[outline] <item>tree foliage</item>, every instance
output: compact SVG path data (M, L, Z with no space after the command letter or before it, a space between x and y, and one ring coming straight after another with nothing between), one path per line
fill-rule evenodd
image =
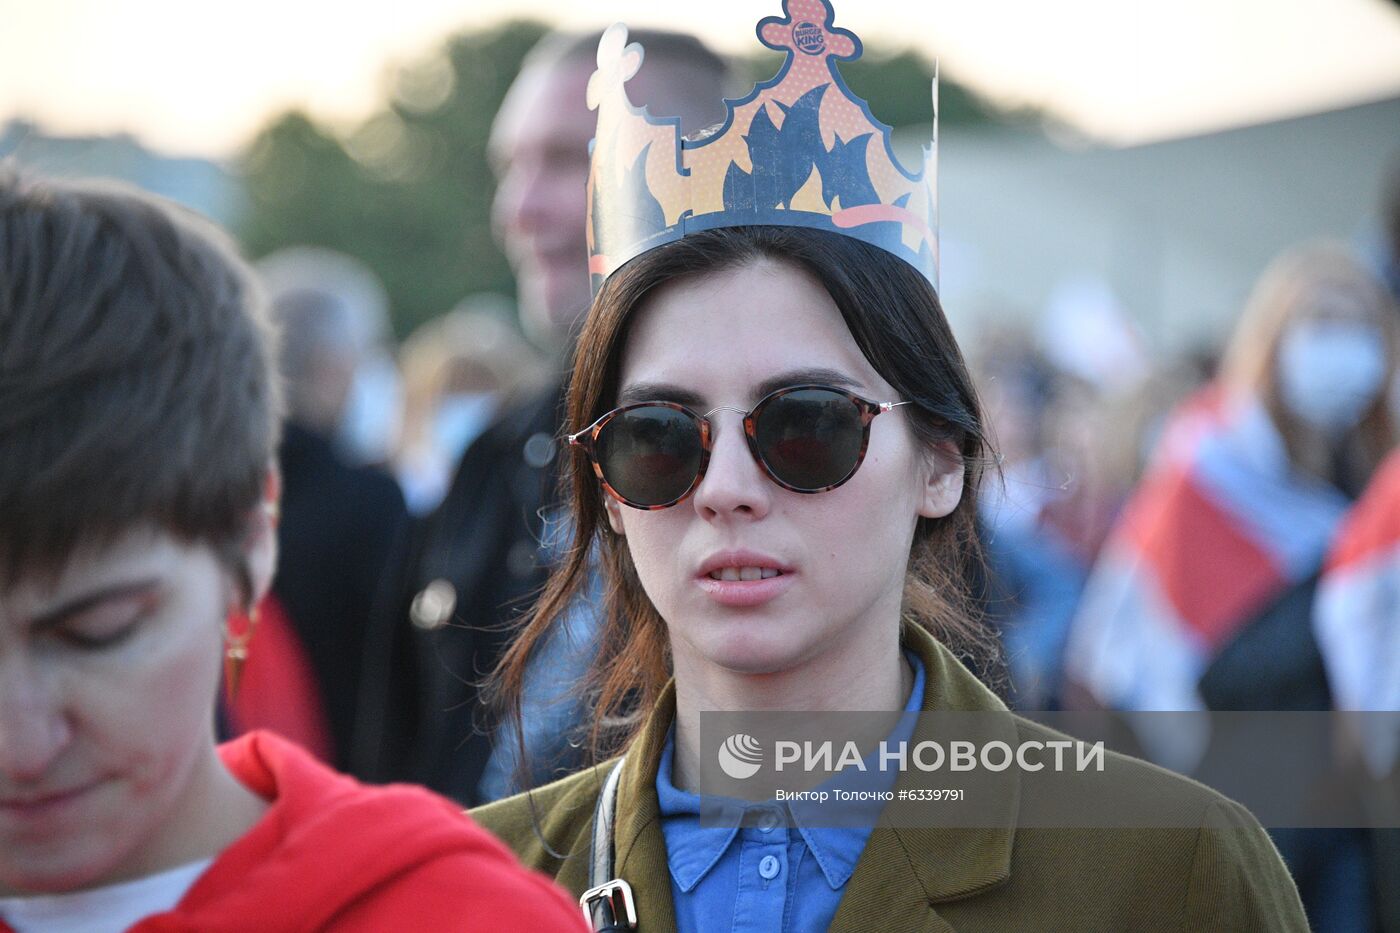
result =
M400 336L452 307L466 295L484 291L514 294L510 271L490 232L490 203L495 185L485 152L491 122L526 52L547 30L542 24L517 20L488 30L455 35L426 57L394 70L384 105L349 133L337 133L297 111L276 116L256 137L239 160L251 204L239 232L250 255L259 256L289 245L314 243L360 258L381 277L391 298L394 330ZM927 61L913 51L883 56L867 51L866 57L841 69L853 91L869 100L876 117L894 126L928 123L932 112L928 89L933 70ZM966 90L944 79L940 93L940 120L943 125L985 122L993 112ZM751 82L771 77L782 60L769 52L739 60L738 71Z
M538 23L514 22L490 30L456 35L431 55L395 71L387 103L348 135L339 136L296 111L278 117L259 133L240 161L252 205L240 232L250 255L259 256L285 246L308 243L339 250L363 261L381 277L392 299L394 330L401 336L477 291L514 292L509 269L490 232L490 202L495 185L485 152L491 122L525 53L546 30Z

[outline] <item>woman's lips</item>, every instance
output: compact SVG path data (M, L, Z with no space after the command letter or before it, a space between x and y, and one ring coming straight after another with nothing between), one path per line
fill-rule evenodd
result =
M84 797L95 785L89 785L72 790L31 798L20 798L0 800L0 819L25 825L44 824L58 820L81 802Z
M696 584L712 599L721 605L732 607L749 607L761 605L778 597L794 583L796 573L785 572L775 576L754 580L720 580L708 575L701 575L695 579Z

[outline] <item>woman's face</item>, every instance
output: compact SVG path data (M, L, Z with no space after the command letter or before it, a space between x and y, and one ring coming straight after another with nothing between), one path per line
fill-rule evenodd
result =
M894 638L916 519L950 513L960 498L963 473L952 457L931 455L916 443L903 408L874 419L866 458L851 480L831 491L806 495L783 489L767 478L748 450L739 413L713 413L713 447L705 477L690 498L664 511L641 511L607 500L610 523L624 537L646 592L667 624L678 670L695 664L749 675L791 671L832 652L846 652L863 637ZM772 388L803 383L835 384L876 402L901 400L861 353L830 296L815 279L787 264L762 260L743 267L687 278L656 291L635 313L622 354L619 397L678 400L701 414L721 405L747 411ZM755 581L722 581L723 568L778 568L780 575Z
M16 586L0 589L0 891L62 891L98 883L141 864L143 853L161 845L186 794L212 759L212 709L219 677L221 628L232 594L229 577L208 547L182 544L164 533L140 529L104 547L79 549L54 580L21 577Z

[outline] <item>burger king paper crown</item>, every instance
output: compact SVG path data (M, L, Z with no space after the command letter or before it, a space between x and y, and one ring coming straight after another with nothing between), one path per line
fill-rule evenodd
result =
M934 134L917 173L904 169L892 152L890 131L844 83L835 63L858 59L863 47L853 32L833 27L833 7L825 0L783 0L784 16L763 18L756 27L760 43L787 56L779 72L740 100L726 100L727 118L717 129L683 139L679 119L656 118L630 102L624 85L643 63L643 47L627 41L627 26L617 23L604 32L587 90L588 105L599 112L591 153L588 230L589 261L595 292L607 276L635 256L699 230L746 225L808 226L851 236L881 248L915 266L936 288L938 259L936 176L937 79L934 83Z

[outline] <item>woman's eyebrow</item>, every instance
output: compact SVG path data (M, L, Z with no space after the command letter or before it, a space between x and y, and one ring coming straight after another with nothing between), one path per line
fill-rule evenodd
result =
M754 402L778 389L801 384L821 384L862 390L865 386L861 381L834 369L823 367L803 367L782 372L766 379L753 387L752 395ZM692 408L703 409L707 403L701 394L674 384L659 382L640 382L627 384L618 395L618 406L644 401L657 400L672 401Z
M644 401L662 400L674 402L691 407L702 407L704 403L703 397L697 393L674 384L657 382L641 382L628 384L618 395L618 406Z
M862 382L837 370L823 367L807 367L786 371L764 380L753 388L755 401L777 390L794 385L811 384L818 384L855 389L865 388Z
M87 610L108 601L151 596L160 582L156 577L107 587L75 597L45 611L31 620L32 627L37 630L54 627L61 624L66 620Z

